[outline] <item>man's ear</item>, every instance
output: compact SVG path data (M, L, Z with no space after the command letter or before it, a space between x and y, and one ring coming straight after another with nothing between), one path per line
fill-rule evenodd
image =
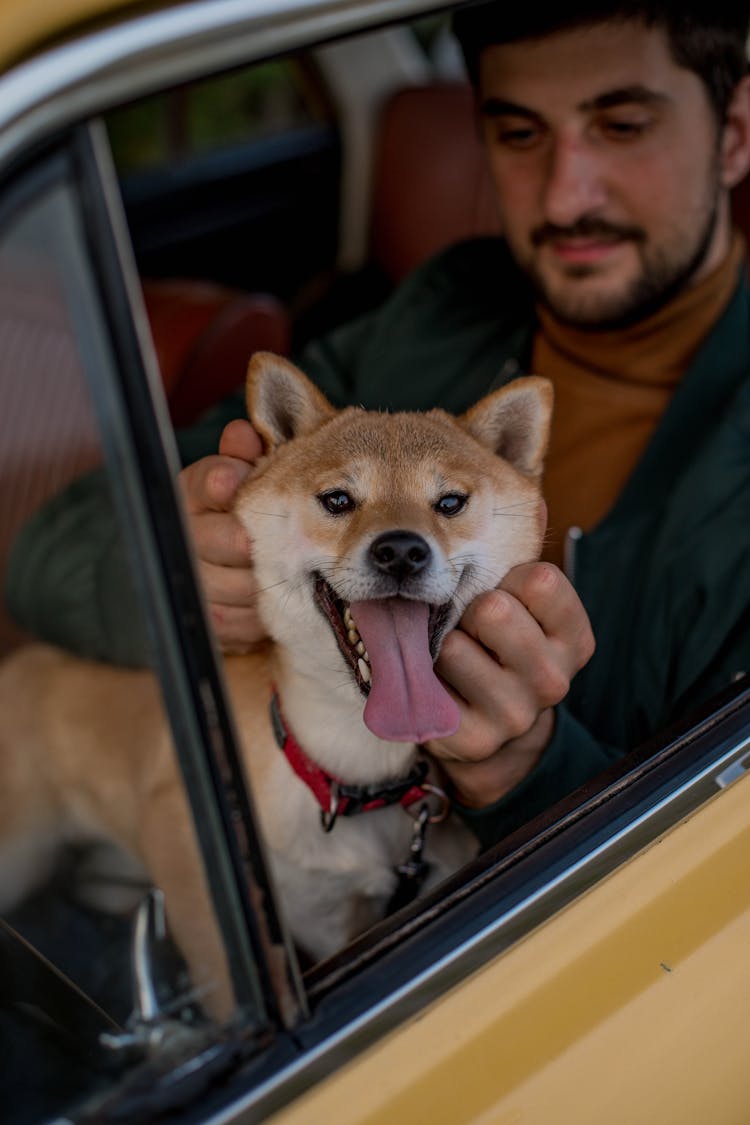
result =
M336 411L313 383L291 362L270 352L257 352L252 356L248 368L246 387L247 410L251 422L260 435L266 453L273 451L279 445L296 437L312 432L335 415Z
M482 399L458 420L479 441L523 473L537 479L541 474L548 443L553 401L552 382L538 375L520 378Z
M750 170L750 76L746 76L737 85L729 105L725 122L723 126L721 144L721 182L724 187L730 189L736 186Z

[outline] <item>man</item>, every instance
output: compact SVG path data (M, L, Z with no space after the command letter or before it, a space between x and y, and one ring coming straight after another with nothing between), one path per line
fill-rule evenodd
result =
M462 724L454 737L428 747L443 763L464 815L483 843L490 843L604 768L609 762L750 664L750 644L741 627L750 618L750 409L750 299L742 279L743 247L731 228L728 193L750 167L750 88L744 54L748 18L720 9L631 2L579 6L578 16L507 15L507 6L469 9L455 21L478 92L479 115L506 241L481 240L453 249L409 278L382 310L309 348L300 363L335 401L396 408L442 406L457 411L524 369L548 375L555 381L557 402L546 481L550 512L548 561L512 570L498 590L477 599L445 644L437 667L462 707ZM226 650L244 649L259 639L247 543L228 509L260 445L247 421L235 420L223 431L218 455L200 459L183 471L182 484L216 632ZM34 625L30 595L24 599L29 543L46 556L56 548L38 525L19 547L10 596L19 616ZM574 529L576 591L559 569L567 528Z

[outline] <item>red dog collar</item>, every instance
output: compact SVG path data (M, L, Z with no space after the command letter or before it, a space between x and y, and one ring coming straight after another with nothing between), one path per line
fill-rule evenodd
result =
M276 741L295 773L310 789L321 808L321 821L325 832L332 829L338 816L349 816L357 813L375 810L396 803L407 807L436 793L442 795L436 788L424 782L429 768L427 761L419 760L414 769L404 778L378 786L360 786L348 785L319 766L306 755L290 732L282 715L278 696L274 691L270 707L271 721Z

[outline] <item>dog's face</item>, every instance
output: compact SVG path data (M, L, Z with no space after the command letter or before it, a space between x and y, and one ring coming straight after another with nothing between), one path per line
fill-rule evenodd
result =
M366 696L365 722L380 737L398 741L424 741L456 730L458 709L431 669L443 638L475 596L496 586L512 566L538 557L543 530L539 481L551 410L551 390L545 380L529 379L490 396L458 420L441 411L389 415L350 408L337 413L298 370L277 357L260 354L251 362L248 385L248 410L268 453L242 491L235 510L252 538L261 614L271 636L337 689L345 667L346 686Z

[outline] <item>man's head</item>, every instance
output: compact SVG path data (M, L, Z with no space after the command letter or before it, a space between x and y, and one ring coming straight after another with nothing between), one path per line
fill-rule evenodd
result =
M606 22L636 22L662 30L666 34L673 60L679 65L694 71L702 80L719 119L723 121L733 91L748 69L746 48L750 24L750 7L739 0L682 0L581 0L573 4L557 6L531 5L518 7L488 2L475 4L458 12L454 18L454 29L463 50L469 76L477 84L480 55L485 46L546 37L554 33Z
M597 328L636 321L715 268L727 253L730 228L728 193L750 167L750 89L744 45L749 19L719 0L711 7L704 1L672 7L672 3L578 3L575 14L508 14L508 6L484 4L456 16L456 26L478 94L481 121L503 227L511 250L533 281L541 298L561 320Z

